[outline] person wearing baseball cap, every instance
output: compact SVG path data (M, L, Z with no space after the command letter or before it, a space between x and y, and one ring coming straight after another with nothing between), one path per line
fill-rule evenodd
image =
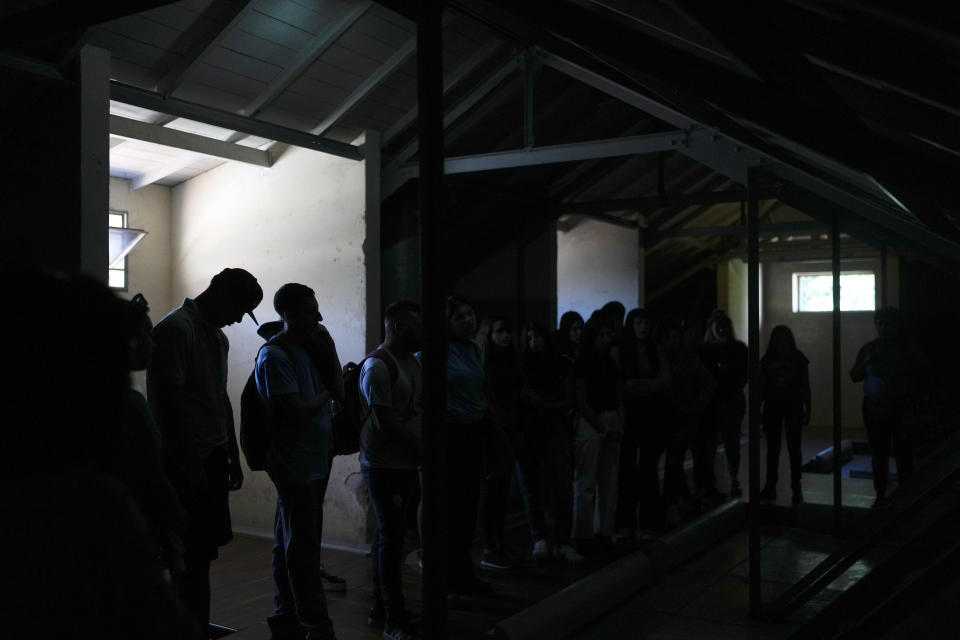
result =
M147 372L148 399L162 436L161 446L166 473L188 515L188 528L183 537L185 570L173 579L180 598L203 630L209 623L210 595L209 571L211 561L217 558L218 548L233 539L227 492L241 488L243 480L231 406L226 390L228 341L221 328L241 321L246 313L257 323L253 312L262 300L263 292L255 277L242 268L227 268L213 277L208 287L193 299L186 297L181 305L167 314L154 328L155 352Z

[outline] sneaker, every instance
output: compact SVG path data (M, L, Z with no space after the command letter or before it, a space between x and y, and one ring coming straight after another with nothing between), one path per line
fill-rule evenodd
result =
M637 542L641 544L646 544L655 541L658 537L655 531L648 529L644 529L637 532Z
M323 564L320 564L320 576L324 591L335 592L343 592L347 590L347 584L345 579L327 572Z
M516 565L507 555L502 547L498 547L493 549L484 549L481 558L480 564L482 568L496 571L513 569Z
M369 612L367 622L370 627L383 629L386 621L386 611L383 602L380 598L376 598Z
M555 557L564 560L570 564L578 564L584 561L585 557L579 553L571 545L562 545L554 550Z
M406 621L396 624L388 624L384 629L382 636L383 640L418 640L420 636L413 625Z
M766 485L760 493L759 496L759 500L764 501L775 501L777 496L775 487L770 485Z
M545 558L550 555L548 546L546 540L540 539L535 542L532 553L532 557L537 560Z

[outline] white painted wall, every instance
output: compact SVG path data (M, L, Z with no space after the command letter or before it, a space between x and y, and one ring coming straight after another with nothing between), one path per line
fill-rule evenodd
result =
M142 293L150 305L150 316L155 324L174 305L171 296L171 188L154 184L137 190L132 190L130 180L111 176L109 186L109 209L128 212L128 227L142 229L149 232L127 256L128 272L128 283L127 292L117 292L123 299L130 299L137 293ZM132 385L145 394L145 376L142 371L132 375Z
M564 312L571 310L579 312L586 320L593 311L614 300L620 301L629 310L637 306L638 294L638 232L586 218L567 232L557 231L557 323Z
M173 188L172 203L172 290L175 304L204 290L212 276L226 267L243 267L256 276L264 291L264 300L255 312L260 322L277 319L272 304L273 293L285 282L300 282L314 288L326 325L335 339L342 362L361 359L366 352L367 277L363 247L365 239L365 164L299 148L276 145L270 150L280 156L270 169L229 162ZM366 542L366 500L356 456L336 458L325 504L324 542L359 547ZM242 490L231 494L231 511L235 530L267 535L272 531L276 493L265 472L247 472ZM239 397L261 342L254 324L247 318L240 324L225 328L230 344L228 390L239 426Z

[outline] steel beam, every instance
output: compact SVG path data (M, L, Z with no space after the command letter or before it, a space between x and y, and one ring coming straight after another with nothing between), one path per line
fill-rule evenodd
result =
M479 49L459 67L444 81L443 90L444 96L453 87L461 82L491 56L500 46L500 42L493 42ZM402 131L412 124L416 120L418 112L417 106L415 105L383 132L382 138L384 147L388 144Z
M714 204L739 202L745 199L746 195L745 191L741 189L727 190L680 194L666 194L654 196L591 202L564 202L557 205L558 212L562 214L585 213L591 212L630 211L675 206ZM779 189L758 189L758 199L763 200L775 198L779 195Z
M696 120L647 96L622 85L600 74L550 53L545 53L542 60L544 64L675 126L689 131L688 144L682 153L741 184L746 184L747 167L762 165L767 172L815 194L867 221L882 227L893 236L903 237L933 253L941 260L956 265L960 254L960 244L943 238L916 221L907 217L897 207L876 200L855 190L841 187L826 179L790 164L716 130L704 127Z
M833 213L831 234L832 294L833 301L832 318L832 371L833 411L832 430L834 451L841 451L842 427L842 377L841 286L840 225L838 212ZM833 521L835 534L839 536L841 528L842 492L842 465L835 464L833 470Z
M348 111L366 97L414 54L416 47L416 37L406 41L399 50L393 54L372 74L365 79L354 91L316 126L310 132L315 135L324 135Z
M233 29L239 25L253 6L253 0L237 0L230 4L225 16L223 26L209 38L196 44L158 81L155 88L156 92L163 96L170 96L193 71L222 41Z
M372 1L363 1L353 5L343 11L324 27L323 31L311 40L304 49L300 51L291 63L287 66L265 87L262 92L239 112L243 115L253 116L270 103L308 68L354 24L361 18L372 5Z
M284 143L354 160L361 160L363 156L360 147L326 139L308 133L198 104L168 97L111 80L111 99L116 101L213 125Z
M492 73L474 89L460 100L444 114L442 124L445 129L472 108L501 84L508 77L517 70L520 62L519 57L514 57ZM383 172L385 177L381 197L386 198L402 186L409 177L400 176L400 171L404 164L419 151L419 140L413 140L399 151L386 165Z
M444 170L447 175L550 164L647 153L654 153L658 151L683 148L684 142L684 132L668 132L642 136L540 147L458 157L448 158L444 161ZM401 170L401 175L407 178L418 177L419 170L417 165L405 165Z
M272 162L269 152L222 141L204 136L130 119L115 115L110 115L110 134L117 136L177 148L192 152L265 167L271 166Z
M708 236L743 236L747 231L740 225L690 227L674 228L661 231L656 234L656 241L667 238ZM763 224L759 226L759 232L763 234L823 230L827 229L826 225L816 221L799 221L795 222Z
M749 440L748 449L749 465L748 512L749 534L748 545L749 567L749 602L751 615L758 616L761 606L761 569L760 474L760 447L761 431L760 427L761 385L759 330L760 310L759 202L757 196L758 171L751 168L748 173L746 208L746 230L748 253L748 369L749 378L748 395L749 401L748 416L748 428Z
M422 593L423 607L422 633L425 640L440 640L448 637L447 616L448 567L446 562L450 533L448 525L449 501L454 498L448 485L448 438L445 426L446 415L445 386L447 351L447 324L444 310L448 268L445 235L447 205L444 199L443 150L444 141L442 79L442 0L419 0L417 23L417 66L419 138L423 150L419 158L423 178L419 183L419 207L420 273L424 343L422 367L423 395L423 441L422 490L424 564Z

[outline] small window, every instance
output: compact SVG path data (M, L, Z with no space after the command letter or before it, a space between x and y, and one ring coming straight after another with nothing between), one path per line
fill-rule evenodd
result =
M108 274L108 284L111 289L126 290L127 286L127 262L126 253L125 253L118 259L112 259L109 265ZM111 258L116 254L120 253L120 249L112 245L118 245L123 232L118 230L127 229L127 213L111 211L108 215L108 225L110 232Z
M818 272L814 273L793 273L793 312L831 312L833 308L833 277L831 272ZM874 311L876 307L876 291L875 274L871 272L840 272L840 311Z

